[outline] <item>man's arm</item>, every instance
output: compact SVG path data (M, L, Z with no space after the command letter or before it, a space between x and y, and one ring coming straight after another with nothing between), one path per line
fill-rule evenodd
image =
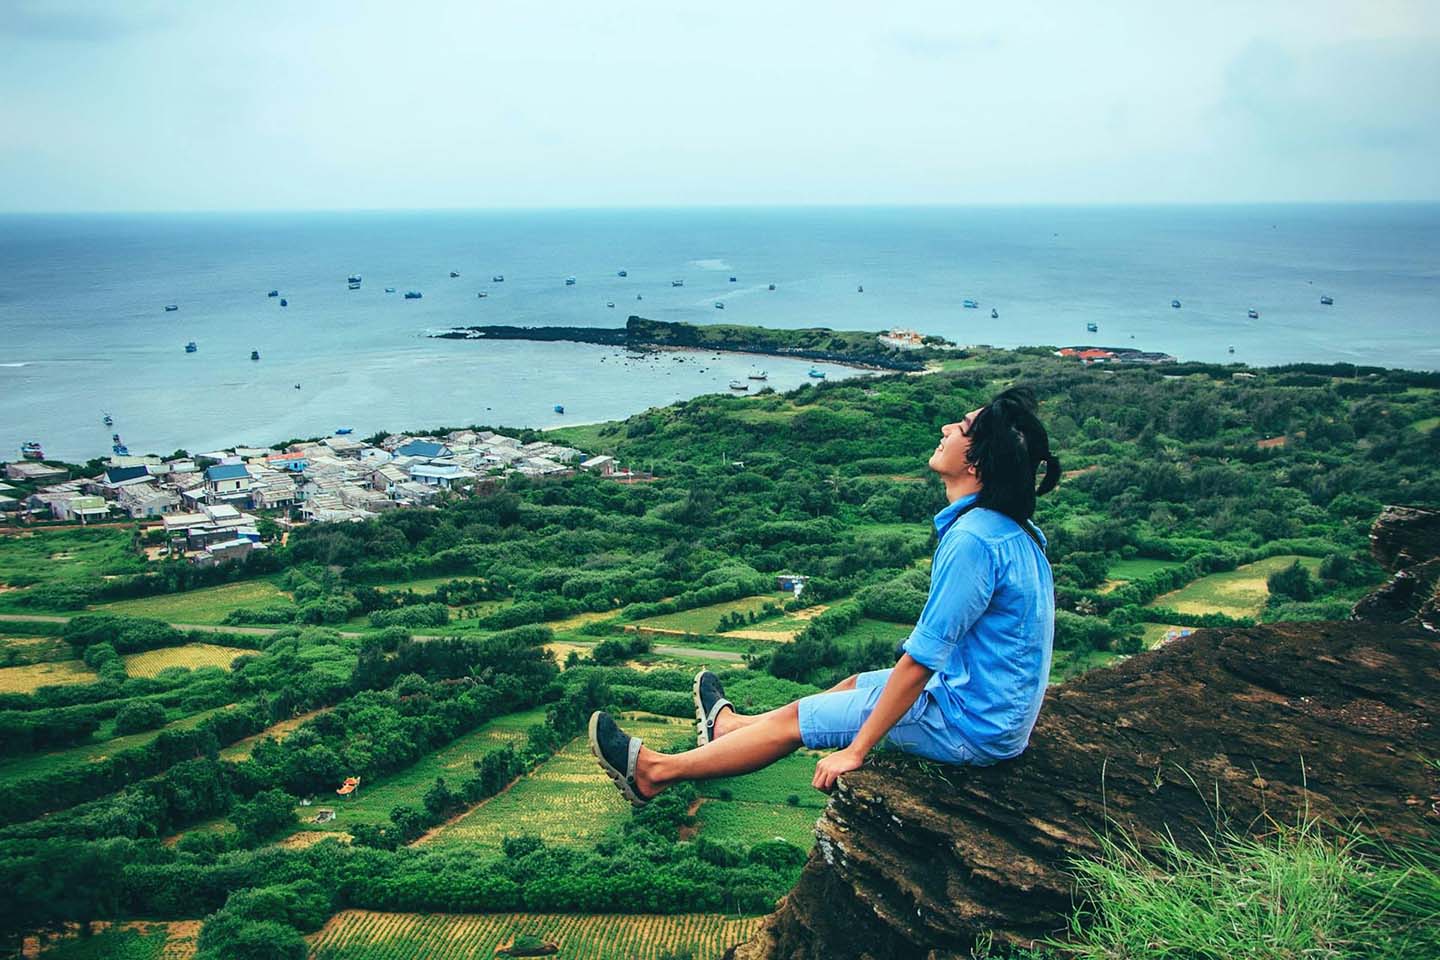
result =
M914 704L934 671L916 661L908 653L902 655L883 689L875 707L858 732L851 744L819 761L812 783L815 788L829 792L839 774L859 768L869 751L880 742L895 724Z

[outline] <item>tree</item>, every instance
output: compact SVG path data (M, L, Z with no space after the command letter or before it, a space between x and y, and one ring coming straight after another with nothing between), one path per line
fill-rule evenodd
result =
M293 827L297 821L295 813L296 798L278 788L261 791L249 802L236 804L229 817L239 831L243 844L253 845L284 829Z
M1307 601L1314 598L1316 590L1316 585L1308 569L1297 560L1288 567L1271 574L1267 579L1267 588L1272 597L1283 597L1299 601Z
M146 730L156 729L166 722L166 711L161 705L152 701L130 701L120 708L115 717L115 732L120 735L126 735Z

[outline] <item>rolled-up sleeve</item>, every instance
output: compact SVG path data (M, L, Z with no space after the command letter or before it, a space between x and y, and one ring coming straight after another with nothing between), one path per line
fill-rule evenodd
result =
M902 647L914 660L936 672L941 671L960 640L989 606L995 585L996 574L993 554L983 540L966 530L954 530L942 541L934 557L929 595L919 621Z

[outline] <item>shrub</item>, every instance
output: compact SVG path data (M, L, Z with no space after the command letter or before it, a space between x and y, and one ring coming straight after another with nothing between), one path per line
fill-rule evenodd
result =
M125 735L158 728L166 722L166 711L160 704L150 701L130 701L120 708L115 717L115 729L117 734Z

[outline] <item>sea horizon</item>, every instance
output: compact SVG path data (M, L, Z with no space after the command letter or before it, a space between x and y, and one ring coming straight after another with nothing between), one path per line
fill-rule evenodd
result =
M1169 353L1180 359L1265 366L1308 361L1437 371L1440 355L1440 203L952 204L528 208L470 210L26 212L0 217L0 459L12 458L22 441L39 440L50 455L70 460L108 451L112 431L134 450L196 449L325 434L346 425L361 435L437 422L498 423L517 428L610 420L711 391L744 374L756 358L726 355L701 365L627 361L606 348L575 344L428 340L426 332L476 324L620 327L631 313L657 320L853 330L913 329L961 343L1019 346L1091 344ZM764 358L776 390L806 382L807 362ZM363 274L361 289L347 290L346 277Z

